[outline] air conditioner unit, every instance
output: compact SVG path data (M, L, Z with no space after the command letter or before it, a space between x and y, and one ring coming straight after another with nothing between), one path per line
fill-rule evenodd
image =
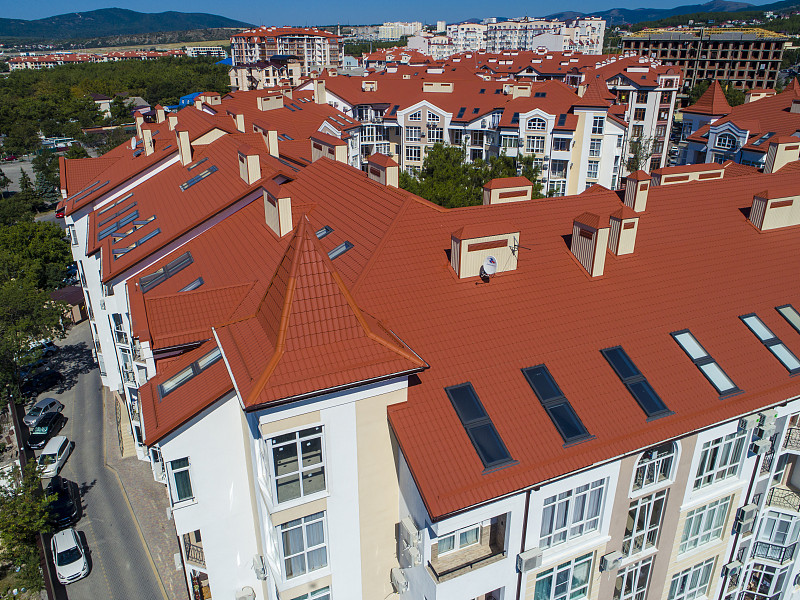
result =
M391 583L393 588L396 593L404 593L409 590L409 586L408 581L403 573L399 568L396 567L391 569Z
M540 548L533 548L517 555L516 563L516 567L519 572L523 573L539 567L542 561L542 552Z
M606 571L613 570L618 568L623 556L621 552L617 551L613 551L613 552L603 555L600 560L600 571Z
M256 554L253 559L253 567L257 580L263 581L267 579L267 567L266 562L263 556Z
M412 546L418 544L421 540L421 534L410 516L406 516L400 521L399 528L401 540Z
M723 565L723 574L726 576L731 576L737 574L740 570L742 566L742 562L735 560Z
M759 455L766 454L770 450L772 445L771 440L767 439L761 439L751 444L750 451L754 454Z
M411 546L406 549L406 553L412 566L419 566L422 562L422 555L419 549L415 546Z
M740 418L738 426L740 430L751 430L759 424L760 420L760 415L756 414L751 414Z
M761 426L774 425L777 419L778 415L776 410L769 410L763 411L758 415L761 417L760 424Z
M751 533L752 531L755 519L758 509L758 505L752 503L743 506L738 510L734 525L734 529L739 533Z

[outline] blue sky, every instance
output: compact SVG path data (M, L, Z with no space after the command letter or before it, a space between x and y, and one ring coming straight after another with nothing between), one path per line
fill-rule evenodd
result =
M62 0L41 0L22 2L11 0L0 0L0 18L36 19L72 11L81 12L114 6L145 12L161 12L167 10L191 12L206 12L257 24L280 25L288 24L297 25L329 24L338 22L349 24L375 23L390 20L418 20L431 23L440 20L451 22L473 17L482 18L490 15L491 5L482 0L440 0L434 3L427 0L408 0L401 4L359 0L355 2L341 3L325 0L305 0L301 2L270 2L247 0L231 0L221 3L217 0L194 0L189 3L166 4L161 0L142 0L111 3L107 0L77 0L67 3ZM660 2L656 0L609 0L601 2L590 0L571 0L562 3L550 2L524 2L520 0L510 0L503 3L498 16L541 16L564 10L587 12L612 8L632 8L656 6L662 8L698 3L703 0L687 0L672 2ZM764 0L750 3L764 4Z

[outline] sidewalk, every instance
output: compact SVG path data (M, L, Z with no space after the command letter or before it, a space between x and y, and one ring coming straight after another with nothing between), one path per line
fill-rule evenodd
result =
M103 387L105 417L104 422L104 437L106 448L106 464L118 475L146 544L148 550L167 595L170 600L188 600L188 590L182 571L176 570L174 555L180 552L179 544L173 521L167 518L168 499L164 485L155 481L148 463L140 461L135 457L122 458L119 447L114 414L114 401L110 393Z

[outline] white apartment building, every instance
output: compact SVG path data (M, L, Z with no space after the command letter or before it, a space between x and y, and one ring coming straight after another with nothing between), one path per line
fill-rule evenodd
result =
M543 47L551 51L562 51L571 50L589 54L602 54L605 25L605 21L595 17L586 18L578 18L570 22L553 20L533 19L512 20L488 24L486 31L486 49L490 52L499 52L505 50L534 50Z
M447 35L452 41L454 48L454 52L476 51L486 49L486 39L487 25L478 23L471 23L467 22L447 25Z
M231 35L231 54L234 66L247 65L277 58L283 59L293 57L301 62L301 76L307 76L314 70L341 67L344 54L344 46L341 36L318 28L260 27Z
M800 522L800 481L794 467L800 453L799 314L796 278L780 276L800 266L790 231L800 223L795 206L800 169L775 163L773 172L725 169L708 179L705 164L678 181L638 172L626 178L625 196L599 188L557 199L531 200L520 178L487 182L485 206L445 210L395 187L398 165L382 156L373 157L367 174L329 157L327 138L311 138L311 163L301 166L274 149L273 135L241 130L237 107L208 98L218 116L185 111L155 127L141 124L135 141L104 158L115 164L80 182L90 163L63 163L68 223L86 282L87 297L109 299L124 318L108 356L128 347L134 359L144 447L170 498L187 582L205 598L354 600L364 598L539 600L691 600L699 598L763 600L800 597L796 548ZM105 359L105 385L124 380L123 361ZM592 114L592 85L571 115ZM112 229L88 260L96 236ZM577 128L575 138L600 135Z
M187 46L185 50L187 56L192 57L196 57L205 56L221 58L227 58L227 53L222 46Z
M384 41L391 41L398 40L402 37L407 36L413 36L419 34L423 28L422 22L384 22L378 29L378 39Z

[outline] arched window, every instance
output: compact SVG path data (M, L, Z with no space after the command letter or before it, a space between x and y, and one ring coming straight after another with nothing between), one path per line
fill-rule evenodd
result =
M632 488L633 492L656 486L671 479L676 453L676 445L670 442L651 449L644 452L637 463L634 473Z
M736 137L728 133L717 136L716 141L716 147L720 149L731 150L737 148L737 141Z
M535 130L540 131L546 129L546 120L539 118L534 118L527 121L527 130Z

